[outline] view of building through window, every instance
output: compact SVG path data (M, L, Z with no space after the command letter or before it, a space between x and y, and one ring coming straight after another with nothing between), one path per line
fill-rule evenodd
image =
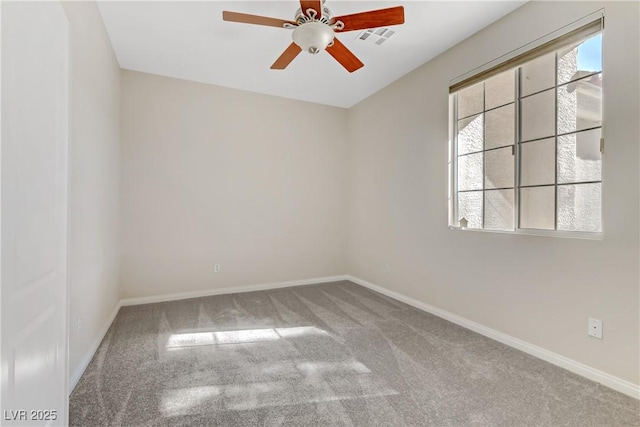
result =
M602 166L601 139L602 113L602 37L600 33L585 40L539 57L523 65L456 92L455 126L456 130L454 176L454 222L459 221L468 228L499 230L529 229L592 232L601 232L601 192Z

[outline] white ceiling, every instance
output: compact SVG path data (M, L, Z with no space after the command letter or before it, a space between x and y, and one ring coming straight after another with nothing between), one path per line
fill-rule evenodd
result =
M357 39L358 31L338 34L338 38L366 65L350 75L326 51L314 56L303 52L284 70L271 70L270 66L291 42L291 30L222 21L222 11L227 10L292 20L299 4L296 0L285 1L102 1L98 4L119 63L122 68L340 107L350 107L520 6L526 1L356 1L328 0L326 4L335 16L401 5L405 7L405 25L392 27L397 32L381 46Z

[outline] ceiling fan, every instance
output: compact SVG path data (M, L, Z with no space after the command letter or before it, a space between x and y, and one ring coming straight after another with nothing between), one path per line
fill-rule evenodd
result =
M270 69L285 69L302 50L315 54L325 50L350 72L354 72L364 65L350 50L335 37L336 33L368 29L404 23L404 8L401 6L334 17L329 9L323 5L324 0L300 0L300 7L296 13L294 20L287 20L227 11L223 11L223 20L227 21L284 28L293 30L293 41L273 64Z

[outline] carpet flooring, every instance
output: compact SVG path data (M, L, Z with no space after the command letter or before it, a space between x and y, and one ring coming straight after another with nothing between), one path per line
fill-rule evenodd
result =
M498 426L631 426L640 425L640 402L514 349L355 284L345 281L273 290L206 297L122 308L71 396L70 401L70 424L80 426L106 425L203 426L458 426L475 425Z

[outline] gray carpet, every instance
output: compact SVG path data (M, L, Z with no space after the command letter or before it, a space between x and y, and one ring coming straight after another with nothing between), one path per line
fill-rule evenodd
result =
M216 296L122 308L70 398L70 424L79 426L108 425L340 426L345 425L370 426L455 426L476 425L499 426L603 426L640 424L640 402L506 346L350 282L339 282L274 290Z

